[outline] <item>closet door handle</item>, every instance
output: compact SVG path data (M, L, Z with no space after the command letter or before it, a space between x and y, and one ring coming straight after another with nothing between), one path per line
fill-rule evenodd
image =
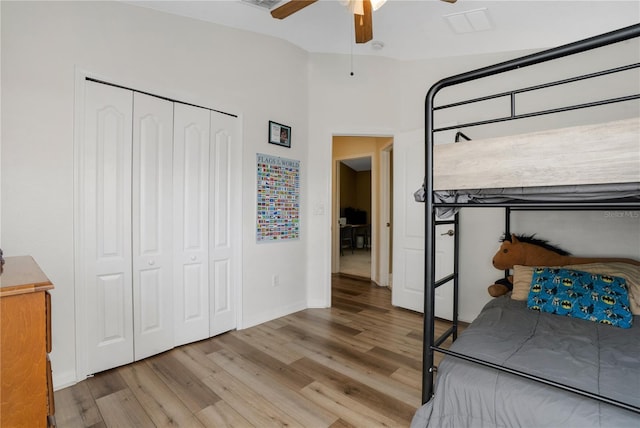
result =
M152 266L155 264L155 261L153 260L149 260L148 263L151 267Z
M191 256L190 259L192 261L196 261L197 257L195 256Z

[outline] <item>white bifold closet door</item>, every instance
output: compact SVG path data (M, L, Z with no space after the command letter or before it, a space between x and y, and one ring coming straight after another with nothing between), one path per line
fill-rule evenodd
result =
M173 285L172 281L173 263L173 238L172 234L173 220L172 176L173 172L173 103L159 98L135 92L133 108L132 193L132 242L134 346L134 359L138 360L165 351L173 346L174 325L173 320Z
M236 129L237 118L211 110L210 143L210 189L209 208L210 216L209 239L209 295L210 320L209 335L213 336L236 328L235 293L238 281L235 276L238 272L239 256L233 253L237 247L241 232L239 228L241 206L240 187L240 179L232 180L234 167L238 169L238 162L241 158ZM235 201L231 200L235 193Z
M209 129L210 123L209 110L187 105L175 104L174 144L174 194L182 196L176 199L174 206L174 233L175 249L174 254L175 330L175 344L179 345L203 339L209 336L208 244L209 228L208 216L209 186Z
M237 140L237 118L224 114L94 82L86 82L84 140L79 163L80 230L82 283L85 305L79 323L86 322L87 340L87 374L94 373L154 355L176 346L212 336L236 328L235 289L239 275L240 204L231 195L239 189L238 179L232 180L234 168L242 159Z
M89 325L89 369L91 373L131 362L173 348L172 225L173 103L154 97L88 81L86 89L85 148L83 184L84 188L85 225L84 232L86 266L87 318Z
M175 346L203 339L235 328L234 293L231 200L232 192L231 169L235 122L235 117L201 108L176 103L174 119L174 193L182 196L174 201L174 238L175 244L174 261L175 323Z
M133 92L94 83L87 81L85 103L85 130L80 178L82 206L82 230L83 283L87 305L83 308L88 330L87 345L88 372L92 373L131 362L133 358L133 320L131 220L132 130Z

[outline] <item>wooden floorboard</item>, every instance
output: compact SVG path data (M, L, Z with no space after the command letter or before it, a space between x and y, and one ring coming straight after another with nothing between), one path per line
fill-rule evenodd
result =
M339 428L380 426L407 427L421 399L422 315L391 306L391 290L357 278L336 276L332 280L332 308L304 310L248 329L226 333L210 339L182 346L141 361L100 373L84 381L55 393L57 423L59 427L301 427L326 427ZM437 330L442 333L449 327L447 322L437 321Z

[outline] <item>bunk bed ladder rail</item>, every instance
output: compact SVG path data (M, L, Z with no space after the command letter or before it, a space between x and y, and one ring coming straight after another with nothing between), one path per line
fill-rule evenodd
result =
M449 107L454 105L435 107L434 100L438 92L447 87L537 64L605 46L640 36L640 23L631 26L580 41L501 63L489 66L443 79L433 85L428 92L425 102L425 256L424 322L422 386L422 403L429 401L434 394L434 351L454 354L438 347L445 339L435 337L434 309L435 305L435 243L436 205L433 199L433 171L434 133L464 126L473 126L496 122L520 119L537 115L550 114L568 110L588 107L640 98L640 94L593 103L576 105L568 108L546 110L525 115L515 115L515 92L511 94L512 110L510 117L435 129L434 124L434 111L440 108ZM459 230L456 228L454 258L454 318L457 318L458 298L458 252ZM571 206L561 203L537 204L540 207L562 208ZM437 204L443 207L463 206L460 204ZM558 388L573 390L565 385L552 384ZM506 227L508 231L510 214L507 209ZM453 326L449 335L457 333L457 325ZM523 88L520 92L533 90L538 87ZM507 208L510 204L493 204ZM574 391L579 394L592 396L581 391ZM606 401L606 398L595 396L594 398ZM611 206L629 206L623 203ZM571 204L572 208L581 204ZM555 81L553 85L562 83ZM502 366L497 369L506 370ZM637 412L639 409L630 409ZM638 67L639 63L632 66ZM534 379L542 382L542 379Z

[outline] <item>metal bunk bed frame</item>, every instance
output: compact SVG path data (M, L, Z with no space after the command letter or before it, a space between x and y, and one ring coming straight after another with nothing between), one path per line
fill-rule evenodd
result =
M422 403L429 401L434 393L434 374L437 369L434 364L434 352L438 352L496 369L582 395L639 413L640 408L605 397L535 376L442 348L441 344L450 337L455 341L458 333L459 231L459 220L457 213L452 220L437 220L436 211L437 207L460 208L471 204L459 203L435 203L433 196L433 151L435 133L444 131L538 116L639 99L640 93L631 95L516 115L515 104L517 94L570 83L640 67L639 63L543 84L440 106L434 106L434 99L438 92L444 88L579 53L634 38L640 37L640 23L580 41L443 79L432 86L426 97L425 108L425 261L424 326L423 353ZM512 111L509 116L439 128L434 128L434 111L456 107L506 96L510 97ZM640 201L626 201L574 202L517 202L473 204L472 207L505 207L505 233L510 234L510 215L512 210L582 210L626 208L640 210ZM442 224L455 225L454 262L453 273L439 280L435 279L435 246L436 226ZM439 337L435 337L435 288L453 282L453 326Z

